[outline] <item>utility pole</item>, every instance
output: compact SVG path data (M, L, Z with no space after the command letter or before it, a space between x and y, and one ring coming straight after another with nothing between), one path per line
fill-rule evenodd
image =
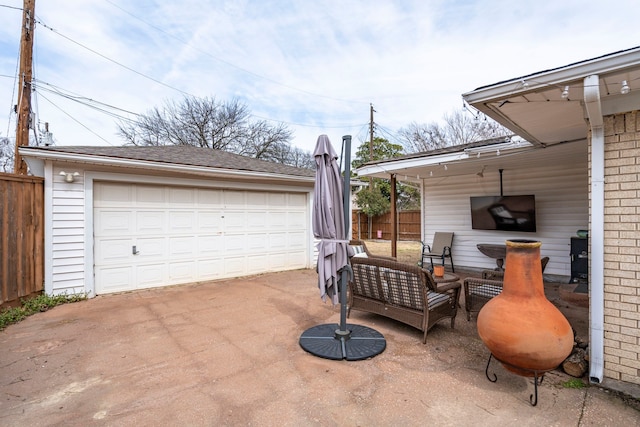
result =
M14 163L14 172L17 174L27 175L27 166L19 153L19 146L29 146L29 133L31 118L32 65L32 61L35 21L35 0L23 0L23 12L22 31L20 47L19 80L19 89L18 102L16 111L17 115L16 140Z
M370 124L369 128L370 132L369 151L369 161L373 161L373 151L374 119L374 111L375 111L372 104L370 104Z

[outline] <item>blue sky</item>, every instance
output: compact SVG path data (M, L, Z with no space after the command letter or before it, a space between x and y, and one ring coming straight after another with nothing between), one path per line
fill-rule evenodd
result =
M328 134L335 146L345 134L353 135L355 146L368 138L369 104L375 105L376 135L393 140L398 129L409 124L440 122L444 115L462 108L461 94L482 86L640 45L640 4L635 0L603 1L575 0L524 2L509 0L401 0L319 1L305 0L197 0L36 0L36 39L34 51L34 75L38 89L33 99L38 123L48 122L57 145L122 145L113 116L65 98L59 93L71 94L119 108L110 112L130 117L172 99L178 100L185 94L227 101L235 97L246 103L255 118L286 123L294 132L293 145L311 152L319 134ZM0 136L15 136L15 116L11 113L16 97L16 76L21 18L22 0L0 0Z

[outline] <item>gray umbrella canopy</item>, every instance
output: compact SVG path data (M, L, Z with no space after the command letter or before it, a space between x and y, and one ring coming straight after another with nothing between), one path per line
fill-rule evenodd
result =
M327 135L319 135L313 155L316 162L316 178L314 190L313 211L312 221L314 236L319 239L317 268L320 293L323 300L330 298L333 304L338 304L338 299L340 272L348 263L349 252L350 248L346 237L345 214L343 200L343 181L337 161L338 157Z

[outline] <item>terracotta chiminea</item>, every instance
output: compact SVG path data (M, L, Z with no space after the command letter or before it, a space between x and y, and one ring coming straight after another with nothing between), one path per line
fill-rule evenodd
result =
M511 240L506 242L506 264L502 293L490 300L479 312L477 320L477 328L480 337L495 358L501 362L506 369L518 375L536 377L536 392L538 375L556 368L571 353L573 345L573 332L569 323L562 313L545 297L540 256L541 242L526 240Z

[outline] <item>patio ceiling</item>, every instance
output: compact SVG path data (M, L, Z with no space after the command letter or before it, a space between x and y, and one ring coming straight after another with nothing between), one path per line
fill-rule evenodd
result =
M493 143L470 148L465 148L449 153L422 153L386 161L368 163L357 170L358 176L369 176L388 179L391 174L395 174L399 181L413 182L417 183L424 182L428 185L430 181L450 176L477 174L488 175L502 169L506 172L542 164L548 165L573 163L577 161L586 161L587 151L586 140L569 143L558 144L543 148L535 146L525 141Z
M522 141L517 137L470 146L462 146L411 155L396 159L369 163L358 169L358 175L386 178L395 173L399 180L418 182L426 178L476 173L502 169L507 170L531 165L574 162L581 156L586 156L586 140L588 132L587 112L585 106L585 78L596 75L602 116L640 109L640 46L596 58L482 87L464 94L463 98L472 107L501 124L526 141ZM623 81L630 90L622 94Z
M589 76L598 76L599 91L603 115L635 110L640 107L640 46L558 68L532 74L476 89L463 95L466 102L475 108L534 144L547 145L570 141L585 139L587 135L586 113L584 108L585 78ZM625 95L622 91L624 81L629 89ZM566 88L566 97L562 96Z

